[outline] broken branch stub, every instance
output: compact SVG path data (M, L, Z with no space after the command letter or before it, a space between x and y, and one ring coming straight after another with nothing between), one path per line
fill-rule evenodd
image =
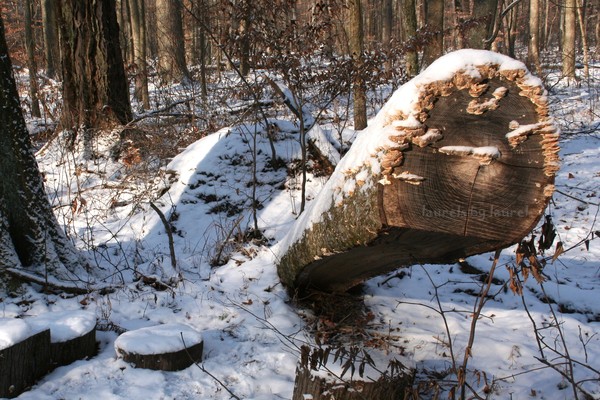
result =
M554 190L554 176L558 169L558 130L548 112L546 92L541 81L531 75L523 64L508 57L487 51L461 50L443 57L420 75L398 89L368 128L361 133L322 191L282 244L278 269L283 282L289 286L334 291L346 290L367 278L413 263L446 263L474 254L491 251L517 243L535 227Z

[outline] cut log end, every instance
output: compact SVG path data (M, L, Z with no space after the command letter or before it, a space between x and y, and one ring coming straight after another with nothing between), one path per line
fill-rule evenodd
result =
M356 202L350 195L341 207L352 210L352 215L337 215L344 212L330 209L326 214L338 221L338 225L350 225L356 230L368 231L360 244L338 239L343 246L328 246L331 257L320 254L300 266L294 264L295 278L284 282L294 287L310 287L326 291L346 290L365 279L408 264L453 262L459 258L507 247L518 242L533 229L543 214L553 191L554 176L559 166L558 132L547 112L547 98L541 83L537 86L525 69L508 70L492 64L477 66L478 75L458 71L452 79L417 86L416 107L412 114L390 111L386 124L392 128L388 148L380 152L381 175L374 177L376 189L369 193L363 192ZM295 245L294 254L297 259L303 252L314 253L320 239L312 234L319 231L320 222L313 225ZM340 231L333 223L327 226L328 236L345 237L344 228ZM370 222L352 220L354 215L367 216ZM285 254L279 267L280 273L289 261ZM369 210L361 205L374 203L377 211ZM376 196L376 201L364 200L363 196ZM375 136L382 133L367 131ZM384 125L381 132L389 132Z

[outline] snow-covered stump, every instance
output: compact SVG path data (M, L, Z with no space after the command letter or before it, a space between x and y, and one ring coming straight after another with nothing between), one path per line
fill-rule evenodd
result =
M182 370L201 360L203 351L203 340L201 334L189 326L184 324L175 323L143 328L126 332L119 336L115 342L115 349L119 357L139 368L168 371L177 371Z
M77 360L95 356L97 348L95 337L96 318L94 312L76 311L50 312L38 316L21 319L11 318L0 318L0 397L16 397L21 393L54 368L72 363Z
M479 50L460 50L440 58L421 74L399 88L367 128L360 134L323 189L280 246L278 271L283 283L292 288L310 287L326 291L344 291L368 278L408 264L452 262L460 258L509 246L522 240L537 224L554 190L554 177L558 167L558 130L548 113L547 94L541 81L529 73L523 63L497 53Z
M0 318L0 397L14 398L31 386L49 371L51 355L49 344L50 340L50 330L34 331L24 320L9 318Z
M36 330L50 328L50 342L51 366L54 368L70 364L75 361L88 358L95 356L97 352L96 333L96 318L95 313L81 310L76 310L72 311L67 311L51 312L30 318L26 321Z

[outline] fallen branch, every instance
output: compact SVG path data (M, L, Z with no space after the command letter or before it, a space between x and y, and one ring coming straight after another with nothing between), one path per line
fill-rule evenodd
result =
M78 295L88 294L93 292L97 292L102 295L103 295L115 292L118 287L107 285L100 286L94 285L89 285L85 288L82 288L75 285L53 279L51 280L46 277L42 277L16 268L5 268L3 271L18 279L23 281L40 285L45 288L49 288L66 293Z
M170 253L171 265L174 271L177 271L177 264L175 252L174 247L174 242L172 233L172 229L171 225L162 212L153 202L149 202L150 207L157 213L163 224L167 234L168 238L169 249Z

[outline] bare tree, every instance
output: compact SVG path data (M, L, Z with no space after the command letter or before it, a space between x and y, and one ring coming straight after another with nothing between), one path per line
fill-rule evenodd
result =
M60 68L60 62L58 34L59 25L57 20L56 11L57 7L56 2L58 0L42 0L41 4L44 46L46 66L46 75L51 78L55 78Z
M498 0L473 0L471 12L474 24L467 34L466 46L473 48L484 48L489 49L490 45L492 45L485 40L491 37L493 30L495 16L498 6Z
M364 40L363 21L363 14L361 0L348 0L348 25L347 23L348 32L349 50L356 67L353 83L354 111L354 129L359 130L366 128L367 124L366 99L366 87L364 78L362 74Z
M529 33L528 52L527 59L529 68L539 74L541 73L541 69L539 53L540 52L539 45L540 19L540 14L539 10L540 0L530 0L529 17Z
M0 158L0 173L2 177L0 185L0 272L12 272L25 268L30 272L36 273L48 279L57 278L65 279L69 277L70 273L80 269L81 259L57 223L44 189L43 184L33 152L30 139L20 105L20 101L12 71L12 67L6 43L2 16L0 16L0 107L3 111L0 115L0 147L2 154Z
M134 95L137 100L142 102L143 109L149 109L150 105L148 86L148 81L146 35L145 10L145 2L142 0L129 0L130 20L133 42L133 50L135 73L135 88Z
M432 0L424 2L425 8L426 28L427 34L431 36L423 50L423 61L425 65L428 65L438 58L443 55L444 47L444 0Z
M562 9L563 15L562 49L562 73L564 77L571 78L575 78L575 67L576 45L576 7L577 5L576 0L565 0L564 5Z
M33 35L32 4L31 0L25 0L24 4L25 12L24 24L25 40L25 44L27 52L27 60L29 72L29 91L31 102L31 115L38 118L41 117L38 96L37 69L37 65L35 57L35 45Z
M402 23L402 27L404 39L408 44L407 51L405 56L407 73L411 77L416 76L419 70L417 50L416 47L416 34L417 28L416 7L415 0L400 0L401 4Z
M156 0L157 41L158 43L158 65L159 73L165 81L191 81L191 76L187 67L185 57L185 50L181 8L181 4L180 0Z
M115 0L91 0L84 2L77 0L61 0L59 18L61 28L60 35L63 83L63 107L61 121L63 128L73 130L77 133L82 132L87 156L91 156L91 131L96 128L128 123L132 117L128 88L119 41L119 27L117 23Z

